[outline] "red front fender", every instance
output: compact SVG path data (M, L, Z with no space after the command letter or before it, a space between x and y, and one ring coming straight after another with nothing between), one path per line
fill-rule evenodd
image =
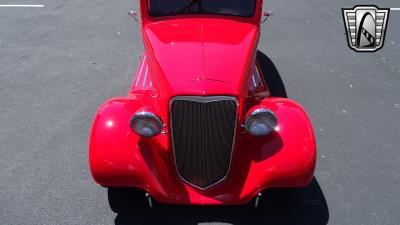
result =
M312 180L316 159L316 145L312 126L305 112L298 104L291 100L279 98L269 98L262 101L257 105L268 108L276 114L280 125L275 132L266 137L254 137L248 134L239 126L230 170L226 180L207 190L199 190L183 182L177 174L170 142L170 136L167 134L148 139L141 138L132 132L129 126L130 117L139 109L148 103L149 99L132 96L128 98L112 99L101 106L96 116L92 129L90 140L90 165L93 176L96 182L104 186L123 187L135 187L140 188L148 192L159 201L178 204L244 204L251 200L258 192L271 187L301 187L306 185ZM166 125L165 131L169 130L168 113L161 114L157 112Z
M129 126L130 119L134 113L136 109L127 107L129 100L128 98L116 98L108 101L101 106L96 116L93 124L90 138L89 155L91 172L96 182L105 186L132 186L139 185L146 180L146 172L145 168L137 166L145 160L138 155L133 155L137 149L138 137L131 132ZM135 177L135 179L130 178Z
M316 162L316 143L312 125L304 109L298 104L292 100L281 98L269 98L254 107L264 107L274 112L278 119L278 125L275 132L266 137L254 137L249 134L244 135L241 148L246 149L251 148L251 153L252 164L248 172L249 176L243 190L251 189L250 194L255 191L253 187L258 187L262 190L267 188L276 187L302 187L308 185L312 180Z

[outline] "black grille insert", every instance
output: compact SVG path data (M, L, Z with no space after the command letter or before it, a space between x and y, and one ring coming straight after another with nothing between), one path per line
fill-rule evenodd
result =
M199 97L192 96L188 97L176 97L171 102L171 121L172 139L176 164L178 172L182 179L191 184L199 188L204 189L217 183L225 178L229 170L235 135L237 116L237 102L235 98L231 97Z

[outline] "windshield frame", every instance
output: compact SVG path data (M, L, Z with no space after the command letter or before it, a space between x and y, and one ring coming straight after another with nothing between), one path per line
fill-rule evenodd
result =
M206 16L210 16L208 15L215 16L226 16L240 18L253 18L255 15L257 11L257 6L258 8L257 1L259 0L251 0L249 1L254 1L254 6L251 15L246 16L244 15L237 15L226 13L197 13L187 14L177 13L173 13L166 15L152 15L151 11L150 10L150 1L153 1L151 0L147 0L146 9L147 7L147 13L149 17L154 18L173 17L180 16L187 17Z

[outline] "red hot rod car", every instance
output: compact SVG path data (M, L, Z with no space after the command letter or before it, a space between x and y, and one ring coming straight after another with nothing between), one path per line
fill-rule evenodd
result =
M260 68L256 55L259 40L262 0L141 0L141 27L145 50L139 64L137 73L127 97L114 98L103 104L98 111L91 131L89 153L91 171L96 183L106 187L135 187L160 202L178 204L213 205L234 205L247 203L266 189L281 187L304 187L312 181L316 160L316 144L312 126L308 117L302 107L292 100L271 95L267 76Z

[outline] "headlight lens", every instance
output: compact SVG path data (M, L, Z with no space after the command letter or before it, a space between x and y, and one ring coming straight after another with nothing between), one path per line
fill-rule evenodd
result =
M146 138L153 137L161 133L162 129L162 122L160 118L158 117L153 113L145 111L143 111L135 114L132 118L130 124L131 127L134 132L139 135Z
M277 126L278 122L277 118L273 112L267 109L263 108L258 108L260 109L255 109L247 118L245 123L245 127L246 131L255 136L264 136L270 134Z

